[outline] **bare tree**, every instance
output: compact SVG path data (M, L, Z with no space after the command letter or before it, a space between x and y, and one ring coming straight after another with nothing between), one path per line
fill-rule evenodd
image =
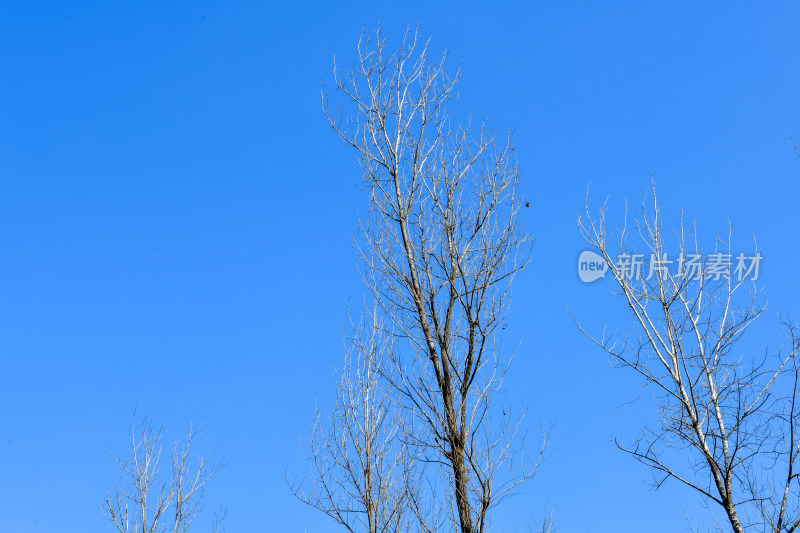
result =
M544 516L540 523L536 527L536 531L539 533L557 533L558 529L554 521L552 509L548 507L545 511Z
M430 61L428 41L422 41L415 28L409 28L401 45L389 51L379 29L372 40L363 34L358 44L358 58L352 70L342 75L334 65L334 83L348 110L332 110L323 92L323 109L331 125L342 140L356 152L369 202L369 214L362 220L357 244L364 280L387 319L389 333L410 349L392 352L393 384L420 427L407 441L429 462L439 465L452 503L454 526L463 533L483 532L487 529L488 512L523 481L531 477L542 455L538 446L531 464L526 463L524 435L517 432L520 420L508 416L494 401L510 362L501 357L500 334L505 323L514 275L528 263L527 235L522 231L518 213L523 204L517 196L519 172L510 136L500 143L483 125L474 134L470 124L458 125L448 116L448 104L456 98L455 88L461 72L449 75L444 60Z
M185 533L202 508L202 499L206 484L225 464L211 462L211 454L192 457L191 446L196 433L190 428L183 442L175 441L170 446L171 463L168 475L163 474L159 465L161 457L161 430L155 430L150 422L146 420L139 424L132 423L129 433L130 455L125 457L115 454L114 458L123 471L123 481L114 491L107 494L103 508L106 515L120 533ZM222 517L216 520L213 529L214 533L221 532Z
M746 357L740 339L764 309L759 293L746 277L719 269L714 260L695 260L702 256L694 226L686 230L681 216L675 249L670 250L654 188L651 201L643 204L641 217L632 233L624 223L615 236L609 236L606 226L605 206L592 218L587 204L585 217L579 217L579 227L585 239L604 259L616 291L633 315L636 332L632 337L612 335L593 336L580 328L621 366L636 371L653 393L658 409L658 424L653 428L644 426L641 437L630 446L618 441L617 446L654 470L656 488L671 477L692 488L723 511L725 528L735 532L752 531L792 532L800 525L800 498L798 482L797 369L798 340L796 323L784 322L789 338L787 349L772 356ZM731 261L730 231L709 257ZM649 263L636 272L636 255L649 255ZM670 269L667 256L671 253L675 263ZM781 468L788 474L781 480Z
M338 384L335 407L328 417L318 410L306 451L311 467L311 478L291 488L298 499L324 513L353 533L395 533L424 530L430 508L418 497L420 465L401 438L404 432L402 411L387 389L384 366L389 357L391 342L383 335L377 312L374 311L356 324L351 321L352 334L348 344Z

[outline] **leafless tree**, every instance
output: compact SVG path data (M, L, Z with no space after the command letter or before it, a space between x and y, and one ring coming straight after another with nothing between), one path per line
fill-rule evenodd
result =
M130 456L115 455L114 458L123 471L123 480L115 490L107 494L103 508L106 515L120 533L185 533L202 508L202 501L206 483L224 467L223 463L211 461L211 453L192 457L191 445L196 433L190 428L183 442L175 441L170 445L171 459L169 474L165 475L160 469L162 430L155 430L150 422L146 420L138 424L132 422L129 434ZM215 521L213 532L220 533L223 516Z
M540 523L537 525L536 530L539 533L557 533L558 530L554 521L552 509L548 507L545 512L544 516Z
M334 65L335 92L343 99L343 109L333 109L323 91L323 109L334 131L356 152L369 202L368 214L361 221L357 245L364 280L387 320L387 332L403 343L403 349L392 352L393 384L420 428L407 439L425 461L439 465L451 504L453 526L463 533L486 532L489 511L523 481L531 477L542 456L537 445L530 463L522 452L527 445L519 428L521 417L513 418L494 402L511 358L501 357L500 334L505 325L514 275L527 264L529 250L519 217L522 202L517 195L519 172L510 136L500 143L483 125L477 129L451 121L448 110L461 72L447 73L444 56L438 61L430 59L428 41L422 40L416 29L410 26L400 47L389 49L379 29L372 39L363 34L358 44L358 58L351 70L343 75Z
M632 232L625 223L611 237L607 231L605 205L594 218L589 212L588 197L585 217L579 217L579 226L585 240L605 261L615 290L634 317L635 336L592 335L581 329L610 355L615 362L638 373L652 392L658 408L658 425L643 428L641 437L630 446L618 441L617 446L654 470L656 487L672 478L693 489L724 512L724 529L740 533L746 531L793 532L800 524L797 412L798 350L797 324L783 322L789 337L785 351L763 356L745 356L742 336L765 308L759 292L747 277L719 270L711 260L696 261L702 255L694 226L686 230L681 216L674 249L668 250L670 233L665 233L654 186L651 199L643 204L641 216ZM712 257L723 257L723 261L732 259L730 233L718 240ZM650 256L649 262L636 271L636 255ZM674 265L666 263L671 251Z
M351 333L339 381L335 406L329 416L318 410L307 449L308 460L312 466L310 478L292 488L299 500L325 513L352 533L395 533L424 530L431 508L419 498L420 468L411 449L403 444L404 424L402 411L387 388L384 365L389 358L392 343L383 335L377 314L376 309L356 324L351 321Z

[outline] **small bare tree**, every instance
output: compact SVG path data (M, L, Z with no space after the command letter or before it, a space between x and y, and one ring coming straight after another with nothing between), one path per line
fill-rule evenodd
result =
M149 421L145 420L139 424L132 422L129 434L130 456L115 455L114 459L124 472L124 479L114 491L107 494L103 508L106 515L120 533L185 533L202 508L202 499L206 484L223 467L223 463L211 463L211 452L192 458L191 446L196 433L190 428L183 442L177 441L171 444L171 462L168 476L163 474L159 466L161 455L161 430L155 430ZM213 528L214 533L221 532L222 518L217 518Z
M292 488L296 498L324 513L353 533L398 533L410 531L426 531L426 522L430 512L429 503L419 498L419 467L412 450L403 444L404 425L402 410L388 390L385 379L385 364L389 359L392 343L383 335L377 312L373 312L357 324L351 323L352 336L347 347L338 385L335 407L328 417L318 410L312 429L307 455L312 468L310 478Z
M536 530L539 533L557 533L558 529L555 523L552 508L546 508L544 516L540 523L537 525Z
M463 533L483 532L487 529L489 511L523 481L531 477L542 455L538 446L530 464L525 461L523 434L518 434L519 420L504 414L494 400L510 362L501 356L499 337L508 311L512 279L528 262L527 240L518 216L523 203L517 196L519 173L510 137L500 142L482 126L475 134L469 124L460 127L450 119L447 106L454 98L460 72L448 75L444 60L430 61L428 42L421 40L415 28L409 28L401 45L390 51L379 29L372 40L363 34L358 45L358 58L352 70L343 75L334 67L335 86L350 111L333 111L323 92L323 109L333 129L357 155L369 201L369 214L361 221L358 247L364 280L387 319L390 334L411 349L392 352L393 384L419 428L407 437L426 462L439 465L452 506L454 527Z
M579 217L579 226L585 240L604 259L616 291L633 315L637 335L620 338L614 335L593 336L580 328L622 367L632 369L642 377L644 385L651 387L658 407L658 425L654 428L644 427L641 437L630 446L617 441L618 447L654 470L656 488L672 477L691 488L724 510L726 527L735 532L754 531L795 532L800 524L797 411L798 389L797 356L799 347L796 324L784 323L789 334L788 349L771 357L745 357L739 340L764 309L758 292L745 275L736 280L733 272L720 269L716 261L695 260L702 256L694 227L686 230L681 219L675 250L669 250L654 186L651 203L643 205L641 218L633 232L640 239L632 239L625 223L615 236L608 236L604 206L596 217L589 214L588 199L585 217ZM730 231L709 257L722 258L731 269ZM648 254L649 263L637 265L636 256ZM670 268L666 257L672 251L675 264ZM782 468L788 473L784 478L778 472Z

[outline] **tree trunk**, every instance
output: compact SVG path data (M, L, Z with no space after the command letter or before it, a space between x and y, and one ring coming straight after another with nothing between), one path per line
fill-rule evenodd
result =
M461 529L461 533L474 533L468 494L468 478L465 465L463 445L459 442L453 448L452 468L453 468L456 501Z

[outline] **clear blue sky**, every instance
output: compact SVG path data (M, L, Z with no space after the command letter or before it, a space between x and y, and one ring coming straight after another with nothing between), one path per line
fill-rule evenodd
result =
M577 333L565 305L593 326L627 324L605 285L581 285L574 266L582 246L575 220L589 181L598 200L610 194L612 211L621 215L622 198L639 201L654 170L667 213L684 207L695 214L708 240L730 220L741 237L759 236L771 321L777 311L798 314L800 162L789 147L800 128L800 6L793 2L566 3L332 2L5 2L0 9L0 525L2 533L77 533L111 531L100 512L102 498L119 476L107 450L122 447L134 409L177 434L192 420L231 464L208 490L208 507L228 506L228 531L335 531L332 525L292 498L283 477L305 472L297 438L307 432L315 401L329 405L333 395L332 369L343 353L340 332L346 301L362 298L350 241L363 204L352 154L330 132L319 108L319 84L329 73L334 52L349 64L360 29L382 22L389 37L397 36L412 19L463 69L461 109L515 130L525 196L533 201L524 223L535 239L532 265L519 277L508 339L523 340L507 385L512 403L528 406L530 421L554 424L552 455L533 482L496 514L497 531L521 531L549 500L563 532L671 532L683 530L685 514L703 514L692 494L672 483L655 493L646 484L649 472L615 450L610 438L630 436L653 413L646 398L630 406L638 385Z

